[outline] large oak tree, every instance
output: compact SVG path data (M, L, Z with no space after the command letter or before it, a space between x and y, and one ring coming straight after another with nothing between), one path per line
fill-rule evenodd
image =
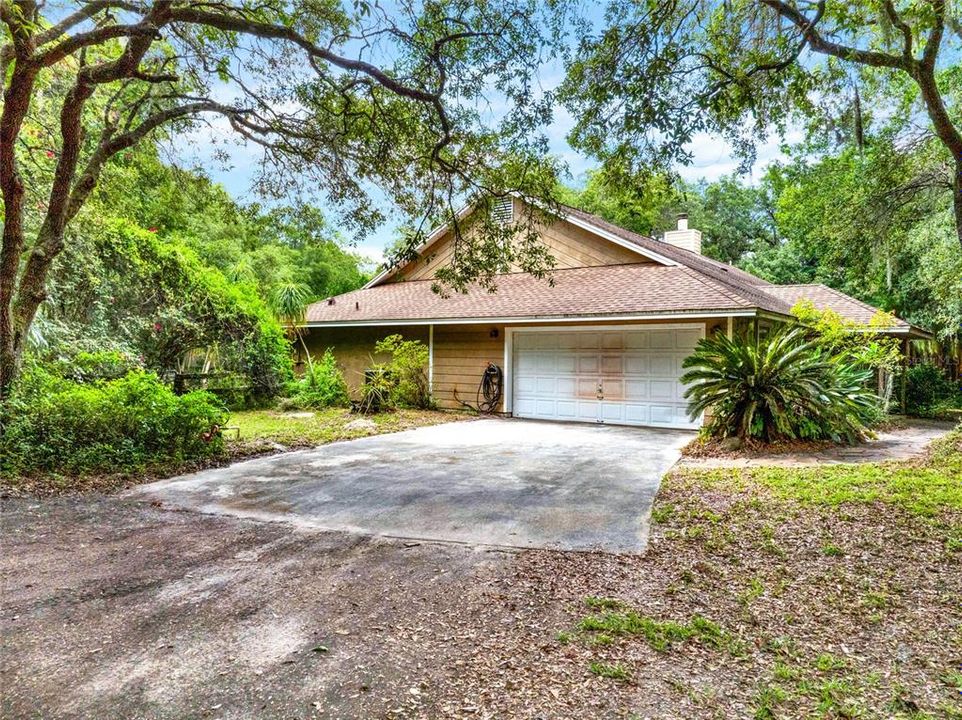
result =
M0 0L0 76L3 80L3 105L0 120L0 183L3 200L3 244L0 253L0 399L9 393L53 263L69 240L69 229L111 158L144 141L181 134L206 121L262 148L259 189L278 198L305 188L321 195L340 210L340 223L360 232L379 224L384 215L370 194L373 186L416 222L406 247L414 248L430 223L454 217L455 210L468 196L490 197L513 191L545 195L556 185L552 166L544 161L547 140L536 130L550 117L550 97L537 91L532 80L565 22L560 7L531 0L398 0L388 10L369 0L263 0L226 3L203 0L94 0L65 3ZM542 273L551 260L532 240L532 229L509 241L497 231L485 253L467 240L450 275L453 285L515 265Z
M782 132L794 124L815 129L827 120L826 110L846 105L851 109L857 142L861 142L862 113L907 113L942 145L945 170L943 181L951 189L958 239L962 243L962 27L955 0L611 0L601 34L585 37L560 94L579 121L570 135L573 144L604 160L610 171L632 178L655 169L670 170L676 162L690 162L690 142L700 133L729 140L748 166L753 159L756 145L774 130Z

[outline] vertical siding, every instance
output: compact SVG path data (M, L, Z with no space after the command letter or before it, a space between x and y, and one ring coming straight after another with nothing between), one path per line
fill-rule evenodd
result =
M504 365L504 325L460 325L456 326L434 326L434 369L433 380L434 396L440 407L455 410L463 407L456 397L476 407L478 387L485 369L489 362L500 366ZM493 330L497 331L497 337L490 337Z

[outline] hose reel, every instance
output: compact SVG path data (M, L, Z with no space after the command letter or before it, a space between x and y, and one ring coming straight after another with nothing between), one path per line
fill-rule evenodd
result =
M496 411L503 395L503 372L501 367L493 363L488 363L482 375L476 395L477 404L474 406L458 398L456 389L453 396L462 406L476 411L481 414L490 414Z

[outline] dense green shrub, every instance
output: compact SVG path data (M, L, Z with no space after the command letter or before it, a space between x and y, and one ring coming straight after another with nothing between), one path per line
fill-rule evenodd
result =
M80 351L72 355L63 355L59 357L50 364L51 370L56 375L81 382L119 378L134 370L143 369L140 359L127 352L116 350L99 350L97 351Z
M823 351L848 364L869 370L877 381L881 396L880 408L888 411L893 397L897 376L902 372L903 358L900 338L884 334L895 322L893 314L878 311L866 326L847 320L832 310L819 310L808 300L797 303L792 309L792 314L813 331L812 338Z
M427 409L435 406L430 390L426 369L429 361L429 350L422 342L415 340L405 340L399 333L386 337L375 344L375 353L390 356L386 362L376 363L366 371L362 392L361 409L365 412L376 412L380 410L402 407Z
M317 409L336 406L345 406L349 403L347 385L342 373L337 364L331 349L327 349L320 360L309 365L304 377L291 384L290 395L284 402L285 407L293 409Z
M387 336L375 345L376 353L390 354L390 360L385 364L386 376L393 382L390 391L390 403L396 407L411 407L423 409L431 407L432 403L426 370L429 359L429 350L422 342L415 340L404 340L400 334Z
M205 265L191 248L174 237L161 237L129 220L106 217L84 220L78 244L70 246L60 259L51 281L51 298L37 324L34 351L50 363L61 355L74 356L77 350L124 348L143 366L161 373L172 370L200 370L186 367L184 360L204 349L215 361L210 369L243 373L249 385L243 405L265 405L278 395L292 375L290 348L283 330L252 284L229 280L220 270Z
M4 413L0 450L2 471L11 475L45 472L68 474L127 472L167 463L189 461L212 457L223 452L224 446L220 430L228 416L216 397L202 390L178 396L154 374L134 369L119 379L81 382L52 373L37 365L25 370Z
M939 407L953 405L957 402L962 404L962 389L948 379L939 367L929 363L923 363L909 368L906 377L906 399L907 409L910 414L925 416L939 415Z
M701 340L693 354L685 360L682 381L690 386L685 394L692 417L707 411L706 432L717 437L759 438L768 441L783 438L854 440L862 435L867 425L880 415L878 398L864 386L871 377L871 371L857 368L838 356L828 356L802 327L787 327L761 338L740 336L732 340L721 334Z

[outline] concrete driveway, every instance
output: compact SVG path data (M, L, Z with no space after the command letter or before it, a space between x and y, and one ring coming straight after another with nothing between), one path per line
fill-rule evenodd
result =
M647 540L650 506L663 474L678 460L680 448L695 435L687 431L549 423L519 420L483 419L446 424L327 445L313 449L266 457L147 485L132 491L133 497L193 510L390 537L485 545L627 552L643 550Z

